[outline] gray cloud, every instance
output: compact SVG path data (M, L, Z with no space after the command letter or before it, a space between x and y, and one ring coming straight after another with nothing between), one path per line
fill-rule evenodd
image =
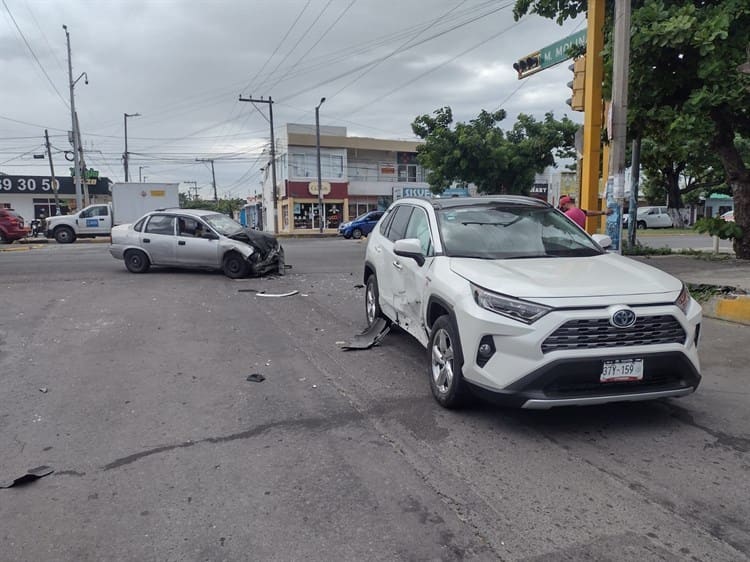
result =
M204 186L210 185L210 170L194 158L215 157L218 188L224 195L244 196L256 190L264 158L259 152L268 140L268 123L251 104L238 102L238 95L273 96L275 123L314 121L314 107L322 96L329 98L321 109L321 124L346 125L352 135L412 138L410 124L416 116L450 104L457 120L470 120L482 109L505 108L509 115L503 125L510 128L520 111L540 118L548 111L582 120L565 105L571 74L563 64L519 82L510 66L517 58L568 35L586 23L576 22L563 27L534 16L513 23L510 2L435 0L429 2L412 0L332 0L323 14L328 0L312 0L286 39L281 41L307 2L303 0L209 1L87 1L61 2L6 0L7 6L63 98L68 99L67 55L62 25L67 23L71 36L75 77L85 70L91 83L74 87L88 163L115 180L122 180L123 112L143 114L128 120L131 173L140 166L150 181L195 181ZM0 172L45 174L47 162L17 156L42 144L43 128L50 128L56 148L68 149L65 131L71 127L69 111L32 58L4 7L0 7L0 70L4 79L0 116L28 123L0 120ZM498 11L415 47L407 46L493 9ZM384 59L353 82L365 70L355 68Z

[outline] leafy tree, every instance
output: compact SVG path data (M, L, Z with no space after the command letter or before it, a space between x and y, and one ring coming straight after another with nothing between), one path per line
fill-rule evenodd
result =
M197 199L198 200L188 200L185 196L184 200L181 196L180 201L181 207L192 209L202 209L214 211L220 213L225 214L231 217L235 211L239 210L246 202L242 199L237 198L233 199L219 199L218 201Z
M426 142L418 148L418 161L428 172L427 179L433 192L438 194L455 182L465 184L474 183L480 193L493 194L499 193L527 194L532 186L535 173L543 171L545 167L555 165L555 157L571 157L574 153L574 137L578 126L565 116L562 121L555 120L552 113L547 113L541 122L530 116L521 114L511 130L504 132L497 124L506 117L506 111L500 110L492 113L482 110L478 116L467 123L458 123L452 128L453 119L450 107L443 107L433 113L434 117L429 115L418 116L412 124L412 131Z
M684 127L694 127L695 139L705 139L700 153L694 151L693 156L710 152L720 160L725 182L731 187L734 199L736 223L744 233L750 232L750 172L747 158L742 149L742 139L750 139L750 76L739 71L739 65L747 61L747 49L750 44L750 3L746 0L633 0L630 75L628 111L629 122L633 133L659 142L664 139L664 127L671 111L686 119ZM587 10L587 3L582 0L516 0L514 14L517 19L528 13L534 13L563 22ZM738 258L750 259L750 236L735 238L734 247ZM611 35L606 40L605 67L611 67ZM606 29L612 29L611 14Z

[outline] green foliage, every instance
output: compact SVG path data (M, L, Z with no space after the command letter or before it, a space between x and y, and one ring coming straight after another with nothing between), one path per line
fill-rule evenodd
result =
M733 221L726 221L719 217L704 217L697 220L693 229L700 233L707 233L713 236L717 236L721 239L728 240L732 240L742 238L743 233L742 228Z
M202 209L209 210L228 215L229 217L233 216L233 212L239 210L245 203L245 201L241 199L221 199L218 201L210 201L198 199L196 200L190 200L181 198L181 207L192 209Z
M478 116L467 123L457 123L452 129L453 117L450 107L444 107L433 112L433 116L423 115L416 117L412 125L412 131L426 142L418 148L418 161L428 172L427 179L433 192L438 194L455 182L462 184L475 183L480 193L502 193L525 194L532 187L535 173L540 172L547 166L555 166L555 157L568 158L574 154L574 137L578 126L565 116L561 121L554 119L553 113L547 113L541 122L528 115L521 114L511 130L504 132L497 124L506 117L506 111L500 110L492 113L482 110Z

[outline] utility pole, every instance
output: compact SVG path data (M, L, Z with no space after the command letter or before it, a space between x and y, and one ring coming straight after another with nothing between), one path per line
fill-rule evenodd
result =
M319 216L320 227L319 230L322 235L324 228L325 216L324 212L322 180L321 165L320 140L319 109L326 99L324 96L315 108L316 136L317 162L317 180Z
M628 240L631 247L635 246L636 242L637 214L637 207L639 184L640 156L641 141L640 137L632 140L631 161L631 187L629 205Z
M212 176L212 182L214 197L214 202L218 202L218 199L216 183L214 167L214 159L196 159L196 161L203 162L210 162L211 166Z
M269 117L271 141L270 147L272 167L271 169L272 183L272 221L274 234L278 234L278 223L277 218L278 208L278 197L276 175L275 139L272 108L273 104L271 96L266 101L261 95L261 99L248 98L244 98L240 95L238 101L256 103L264 103L268 104L269 110Z
M128 144L127 121L128 117L135 117L140 116L140 113L136 113L132 114L124 113L124 140L125 148L123 158L124 168L125 182L129 181L128 159L129 155L128 148Z
M85 83L88 84L88 78L86 72L82 73L74 82L72 75L72 64L70 38L66 25L62 25L66 35L68 60L70 103L72 127L72 142L74 149L74 181L76 192L76 207L79 212L82 207L83 197L83 191L80 161L80 153L81 149L79 139L78 122L75 108L74 93L74 89L75 85L82 76L85 76Z
M193 201L198 199L198 189L197 182L195 181L184 181L184 183L188 184L192 184L192 189L193 193L192 197ZM188 193L190 193L191 189L189 187L188 189Z
M624 177L627 123L628 83L629 57L630 49L631 0L615 0L614 45L613 58L612 105L611 157L609 168L613 177L612 195L617 203L617 220L616 231L609 233L616 245L617 252L622 253L622 211L624 204Z
M48 130L45 128L45 141L50 168L51 178L51 182L54 195L55 203L55 212L56 216L61 214L58 193L58 183L55 177L54 166L52 158L51 150L51 146L49 140Z

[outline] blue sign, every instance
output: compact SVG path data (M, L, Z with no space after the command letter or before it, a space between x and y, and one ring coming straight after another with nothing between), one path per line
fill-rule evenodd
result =
M99 222L98 219L94 218L92 219L88 218L90 219L86 219L86 227L97 227L99 226Z
M403 197L428 198L432 197L432 193L429 188L421 187L405 187L402 189Z

